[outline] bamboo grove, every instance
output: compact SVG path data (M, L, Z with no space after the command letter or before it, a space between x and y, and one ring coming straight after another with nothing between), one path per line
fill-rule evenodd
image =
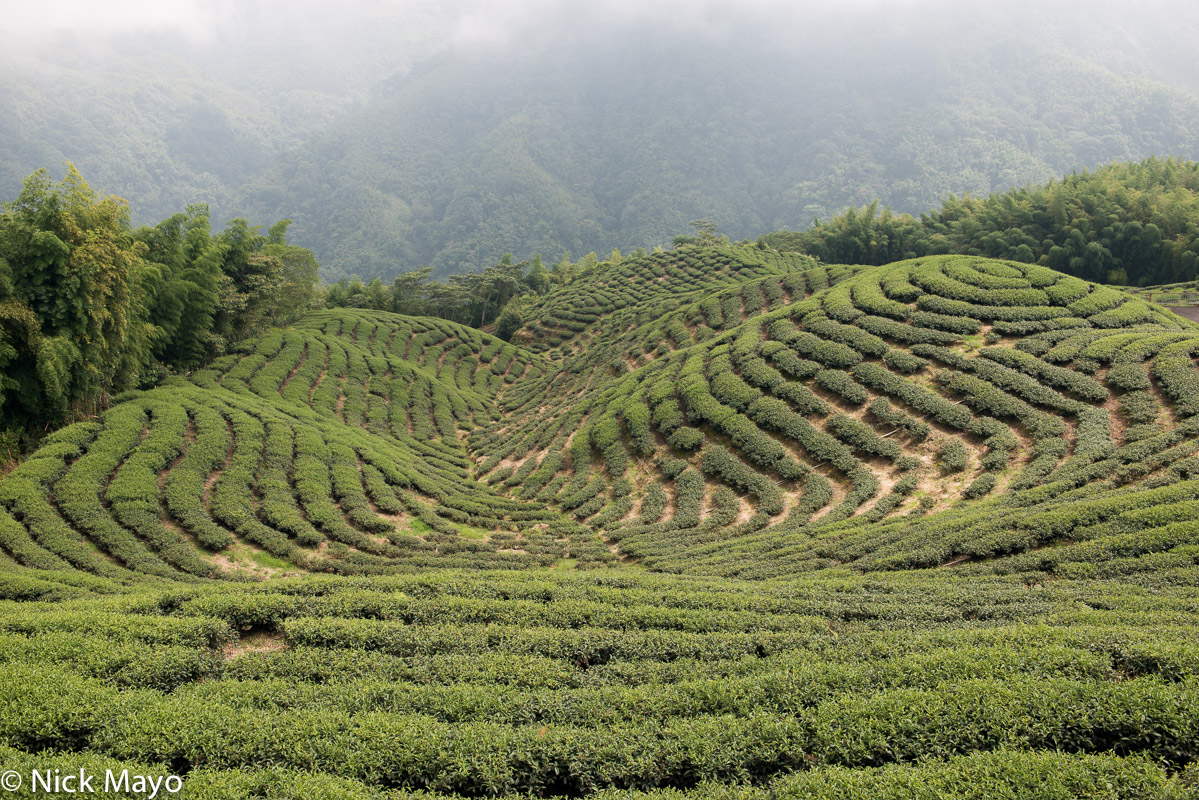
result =
M1076 172L1059 181L992 194L986 197L949 196L937 210L916 217L879 209L879 202L816 223L805 232L779 231L760 237L772 247L809 253L824 260L868 264L882 264L918 256L951 253L999 258L1039 264L1088 280L1121 285L1142 286L1194 281L1199 274L1199 227L1195 222L1199 201L1199 163L1170 158L1150 158L1138 163L1115 163L1090 171Z
M22 193L0 213L0 456L5 458L34 444L41 432L105 408L111 395L154 384L170 374L193 368L225 352L231 344L296 319L313 303L318 265L309 250L286 244L287 219L274 225L265 236L243 219L232 220L222 232L212 233L207 205L194 205L152 227L132 228L128 206L118 197L99 198L70 163L65 178L54 184L44 169L26 178Z

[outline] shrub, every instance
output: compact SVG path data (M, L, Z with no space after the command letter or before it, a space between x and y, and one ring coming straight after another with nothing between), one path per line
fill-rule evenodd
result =
M963 443L955 439L949 439L939 446L936 452L938 462L943 472L947 474L959 472L967 468L969 464L969 452Z
M815 375L815 381L821 388L838 395L848 403L852 405L862 405L869 397L867 392L850 374L838 369L825 369Z

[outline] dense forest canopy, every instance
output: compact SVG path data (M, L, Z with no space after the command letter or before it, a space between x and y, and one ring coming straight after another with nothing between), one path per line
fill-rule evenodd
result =
M452 4L371 2L354 13L341 6L261 0L201 8L184 3L99 8L84 4L39 21L39 8L54 8L54 1L36 7L7 9L0 21L0 196L15 196L25 176L37 168L71 161L102 191L129 199L134 224L153 223L192 203L207 202L218 219L244 215L233 204L236 189L280 153L299 145L367 100L377 81L433 54L450 31Z
M72 164L57 184L42 169L27 178L22 193L0 213L0 433L6 446L16 446L21 435L35 436L38 430L102 408L114 394L156 382L173 370L186 370L226 351L231 344L273 326L296 320L313 302L318 266L310 251L286 243L287 220L272 226L266 236L242 219L233 219L221 233L211 231L208 207L196 204L152 227L132 228L126 202L114 197L99 198Z
M1094 171L1075 172L1064 179L980 198L969 196L947 198L939 210L916 217L878 209L878 203L844 213L801 232L779 231L759 238L763 244L779 249L805 252L830 263L883 264L923 255L952 253L993 257L1043 265L1090 281L1141 286L1194 281L1199 273L1199 163L1165 159L1150 159L1139 163L1110 165Z

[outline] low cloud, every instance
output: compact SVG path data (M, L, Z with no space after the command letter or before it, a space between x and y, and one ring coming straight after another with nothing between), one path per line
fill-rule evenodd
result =
M215 16L212 4L186 0L168 3L161 0L123 0L118 3L98 3L93 0L39 0L39 2L9 4L0 18L0 29L22 36L37 37L68 31L77 32L115 33L136 30L176 29L185 30L211 30Z

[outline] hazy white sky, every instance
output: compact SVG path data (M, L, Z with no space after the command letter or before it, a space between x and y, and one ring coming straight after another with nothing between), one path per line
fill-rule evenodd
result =
M370 15L385 6L390 11L407 6L430 6L425 0L344 0L340 2L268 0L73 0L0 0L0 28L16 34L40 35L64 29L109 32L139 29L177 28L202 36L235 27L249 16L272 18L285 24L288 17L297 15L339 18ZM486 38L534 23L540 19L606 17L672 20L713 21L729 14L793 16L830 8L828 0L648 0L606 0L584 3L570 0L465 0L453 3L459 18L459 38ZM886 7L899 9L928 4L931 0L837 0L836 7L878 8Z
M1136 29L1144 33L1170 28L1193 31L1199 24L1199 4L1192 0L1141 0L1136 7L1124 0L791 0L0 0L0 29L13 49L22 43L37 48L48 34L67 29L87 37L130 31L174 29L199 47L198 54L222 59L222 47L243 48L247 40L272 42L271 57L302 59L317 55L351 61L361 52L391 52L407 64L449 46L468 51L477 47L542 47L565 37L603 48L603 31L610 23L631 24L652 32L665 29L717 36L748 26L766 41L800 47L824 44L869 54L872 36L885 29L908 30L917 42L926 26L944 31L1010 28L1013 19L1027 35L1061 39L1061 46L1087 46L1071 38L1059 23L1080 12L1101 21L1112 37Z
M138 28L155 28L170 27L193 28L210 26L220 4L197 2L193 0L122 0L116 2L98 2L94 0L39 0L33 3L22 0L0 0L0 27L14 33L36 35L47 33L62 29L80 29L109 32Z

